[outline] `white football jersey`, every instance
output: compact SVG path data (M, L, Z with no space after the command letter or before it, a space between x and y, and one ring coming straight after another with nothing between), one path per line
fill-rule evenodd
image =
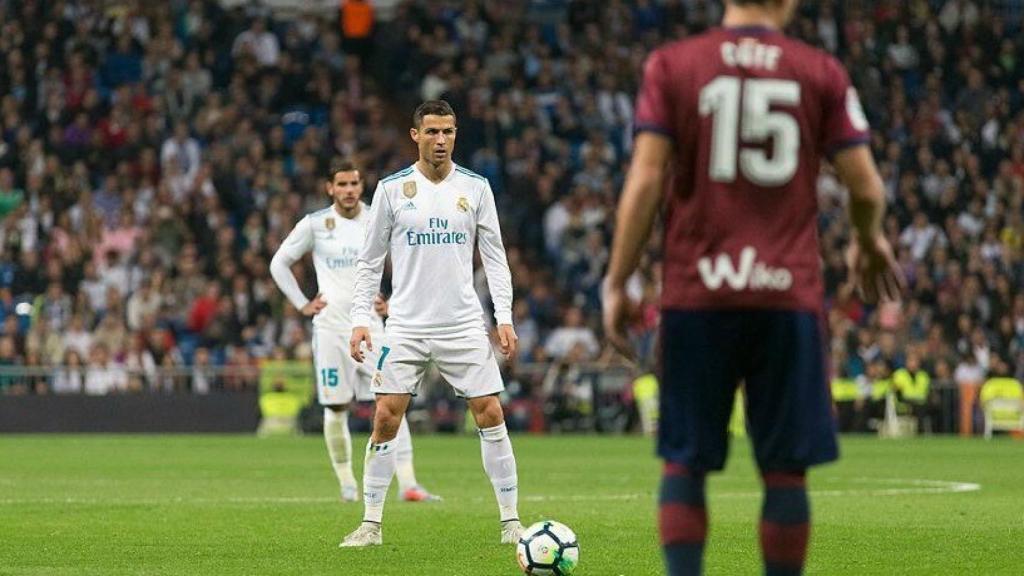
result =
M369 208L363 203L359 214L353 219L344 218L332 206L309 214L300 220L284 240L271 261L271 272L275 281L292 304L299 310L310 301L302 292L290 271L290 266L308 252L312 252L319 291L326 302L325 308L312 319L316 328L350 331L353 325L350 316L352 304L358 257L366 235L366 227L369 220ZM376 313L372 313L366 321L373 332L383 332L382 321ZM379 281L370 300L379 292Z
M387 253L391 253L393 294L390 301L388 333L403 336L444 336L486 331L486 325L480 300L474 289L473 276L474 246L478 243L498 324L512 324L512 292L511 277L502 240L493 194L486 178L454 164L448 176L439 183L433 183L413 165L378 182L372 203L366 241L359 256L352 316L354 326L367 326L372 316L372 299L377 292Z

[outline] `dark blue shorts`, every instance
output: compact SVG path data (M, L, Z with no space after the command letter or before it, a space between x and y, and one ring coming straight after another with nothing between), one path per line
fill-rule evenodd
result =
M747 423L758 465L763 470L798 470L839 458L828 380L826 338L818 313L779 310L664 310L662 316L660 412L658 453L662 458L700 471L722 470L728 451L727 428L738 384L745 385Z

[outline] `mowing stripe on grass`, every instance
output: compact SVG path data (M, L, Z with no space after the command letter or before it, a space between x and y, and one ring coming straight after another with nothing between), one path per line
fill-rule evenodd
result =
M0 498L0 505L50 504L146 506L184 504L204 505L213 504L238 505L317 504L330 504L339 502L336 498L324 497L255 497L204 498L188 498L184 497L137 499L83 498L78 497ZM820 489L808 491L811 497L888 496L942 494L974 492L982 489L979 483L920 479L893 479L855 478L847 480L855 483L893 485L898 487L851 489ZM529 502L542 502L559 501L582 502L653 500L655 493L621 493L617 494L574 495L524 495L519 500ZM759 498L763 494L759 491L710 492L711 500L721 498ZM465 499L474 502L488 501L484 496Z

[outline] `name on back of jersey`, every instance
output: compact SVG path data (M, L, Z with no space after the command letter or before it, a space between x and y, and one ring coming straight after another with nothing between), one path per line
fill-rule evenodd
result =
M723 62L730 67L755 68L771 71L775 71L782 54L782 48L774 45L762 44L755 38L746 37L736 43L727 41L722 43L720 49Z

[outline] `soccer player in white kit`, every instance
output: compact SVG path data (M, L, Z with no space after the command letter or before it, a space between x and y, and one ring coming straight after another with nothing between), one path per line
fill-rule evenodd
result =
M272 259L270 271L279 288L303 315L313 317L312 344L319 402L324 406L324 436L330 458L339 482L342 501L359 501L359 493L351 462L351 438L348 425L348 408L354 400L373 400L369 382L374 373L367 366L358 364L350 357L348 341L352 326L350 316L357 258L365 237L369 211L361 200L364 184L360 172L352 162L340 161L332 165L325 184L327 195L333 200L330 206L305 216L286 237ZM403 417L399 427L396 447L400 494L403 500L418 501L439 499L418 485L412 463L412 443L407 423ZM291 265L311 250L320 293L310 301L303 293L291 271ZM378 294L374 302L375 313L367 316L367 325L378 338L385 332L381 316L387 313L388 303Z
M421 104L414 113L410 135L419 147L419 159L415 164L379 181L373 198L366 242L359 257L352 312L351 356L362 363L377 341L379 350L378 371L371 386L378 399L373 432L367 451L363 477L364 519L360 527L342 540L341 547L358 547L382 544L381 523L385 498L395 467L396 436L401 420L429 362L433 362L443 377L467 401L479 430L484 469L493 486L499 508L502 543L516 543L522 530L517 514L518 483L515 459L498 397L504 386L488 335L482 306L473 286L474 244L478 244L495 310L497 333L502 353L512 356L518 343L512 324L512 294L511 277L502 241L493 193L486 179L451 162L456 135L456 117L445 101L431 101ZM388 327L383 346L372 332L372 304L389 251L392 259L392 294Z

